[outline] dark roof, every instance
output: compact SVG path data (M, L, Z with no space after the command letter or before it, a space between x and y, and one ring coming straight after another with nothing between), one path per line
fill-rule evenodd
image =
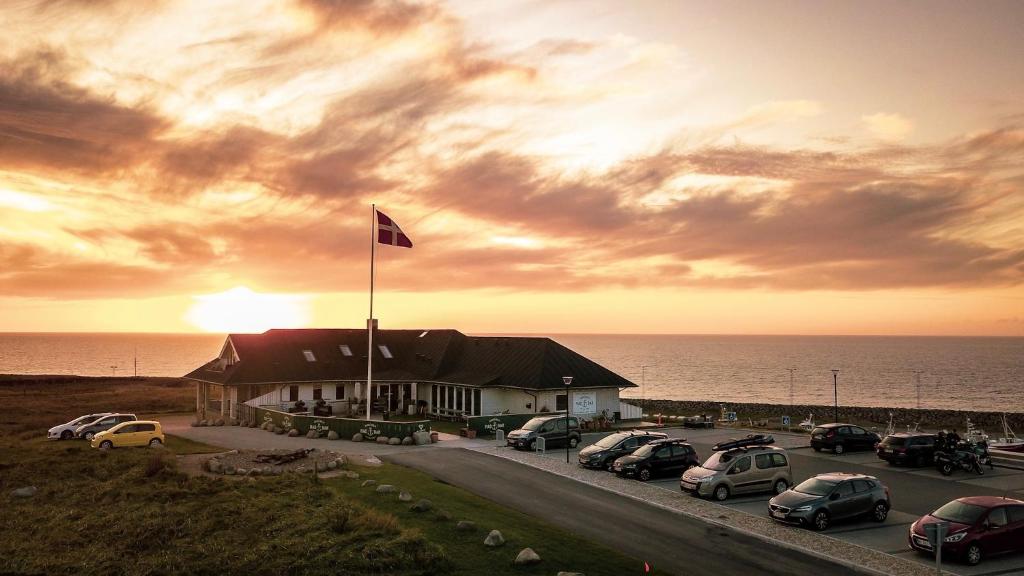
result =
M624 388L637 386L628 380L554 341L544 337L485 337L467 336L456 330L376 330L373 336L373 380L400 381L435 381L483 386L534 389L563 388L562 376L573 375L573 387L591 388L602 387ZM226 366L217 358L187 374L186 378L227 385L354 380L365 380L367 373L367 331L360 329L277 329L258 334L230 334L228 340L238 354L239 362ZM389 359L383 356L380 346L387 346L393 357ZM348 345L353 356L342 355L340 345ZM304 350L313 352L315 362L306 361Z

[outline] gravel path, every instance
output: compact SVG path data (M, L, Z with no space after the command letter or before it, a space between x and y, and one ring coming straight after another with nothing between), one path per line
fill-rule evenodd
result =
M575 465L525 452L491 445L487 447L475 447L474 450L508 459L609 491L715 524L727 526L774 544L798 549L804 552L844 563L865 573L898 576L934 576L936 570L923 565L807 530L780 525L767 518L724 507L708 501L609 474L592 474Z

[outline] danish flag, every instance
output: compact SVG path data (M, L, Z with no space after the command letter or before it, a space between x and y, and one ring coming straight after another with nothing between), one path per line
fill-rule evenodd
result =
M377 219L378 229L378 243L395 246L409 248L413 246L411 241L408 237L391 218L378 210L375 210Z

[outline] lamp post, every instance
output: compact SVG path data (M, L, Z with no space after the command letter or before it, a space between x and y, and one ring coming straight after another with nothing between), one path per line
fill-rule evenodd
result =
M838 386L837 381L839 369L832 369L831 371L833 375L834 383L834 422L838 423Z
M569 464L569 448L570 440L569 431L569 413L570 409L569 386L571 385L573 378L572 376L563 376L562 379L565 386L566 396L566 405L565 426L566 434L565 438L566 454L566 463Z

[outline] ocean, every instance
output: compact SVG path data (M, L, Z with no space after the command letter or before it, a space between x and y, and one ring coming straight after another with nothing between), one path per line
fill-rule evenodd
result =
M833 369L838 369L838 392L840 405L918 407L918 389L922 408L1024 412L1024 338L823 336L610 335L561 335L552 338L642 386L622 392L624 397L789 404L791 400L798 404L832 404L833 395ZM0 374L60 374L129 376L136 373L145 376L180 376L218 355L224 335L198 334L168 334L0 333Z

